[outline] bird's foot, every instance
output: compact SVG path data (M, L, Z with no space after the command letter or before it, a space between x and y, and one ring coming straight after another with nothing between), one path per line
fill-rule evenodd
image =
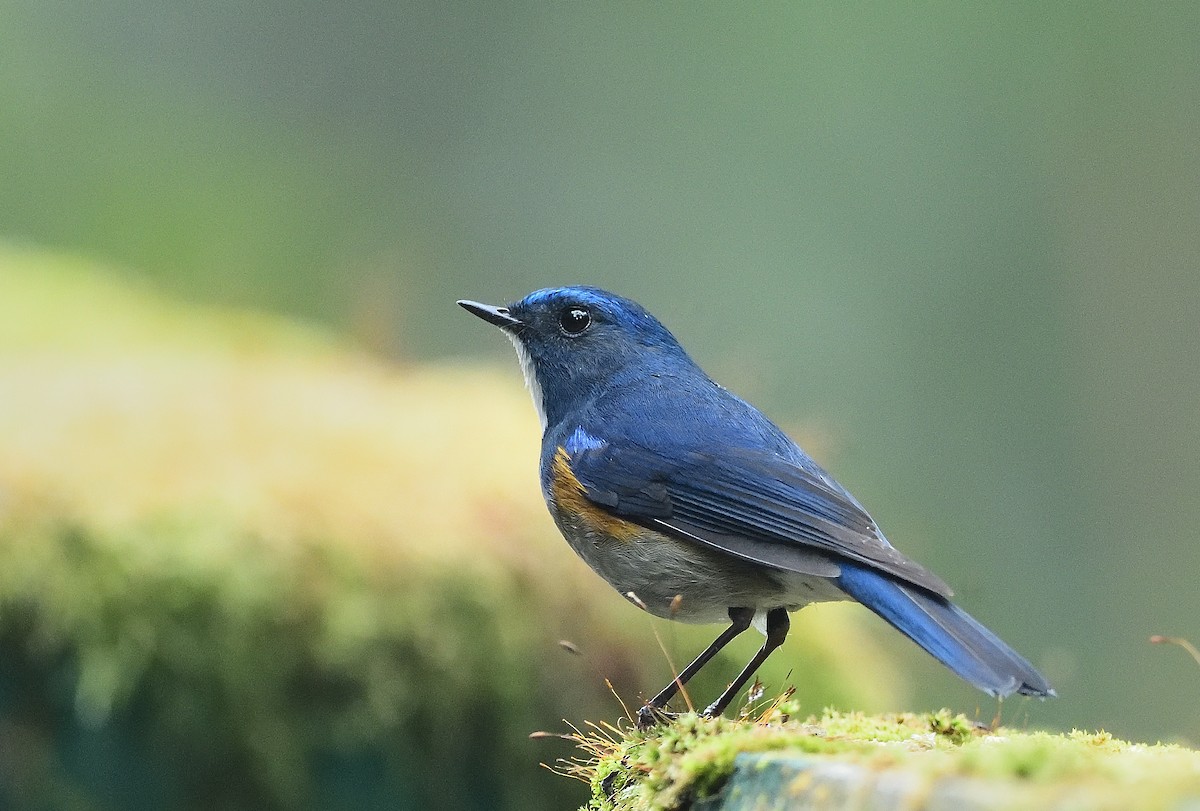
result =
M672 713L650 703L645 703L638 711L635 721L638 729L644 731L656 726L668 723L674 720L679 715L676 713Z

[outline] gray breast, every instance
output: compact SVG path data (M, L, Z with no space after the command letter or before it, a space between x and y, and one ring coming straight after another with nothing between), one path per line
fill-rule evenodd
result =
M750 563L688 541L643 528L629 539L616 539L597 532L578 516L565 515L551 504L550 509L556 523L569 544L585 562L619 592L654 615L690 623L717 623L727 621L729 607L748 607L763 611L778 607L794 610L812 602L845 599L845 595L827 578L790 572Z

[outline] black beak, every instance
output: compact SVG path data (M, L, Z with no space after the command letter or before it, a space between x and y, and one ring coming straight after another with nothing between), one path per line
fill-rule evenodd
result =
M468 300L460 300L456 303L474 315L490 323L503 329L512 330L524 326L523 322L511 316L507 308L488 305Z

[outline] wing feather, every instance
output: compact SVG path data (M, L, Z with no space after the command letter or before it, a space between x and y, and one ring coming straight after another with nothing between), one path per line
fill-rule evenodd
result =
M570 457L570 466L590 500L623 518L749 560L787 570L836 578L839 557L866 564L945 598L952 595L945 582L892 548L862 506L814 464L809 469L771 452L737 448L720 453L682 449L668 454L636 445L617 446L605 443L582 449Z

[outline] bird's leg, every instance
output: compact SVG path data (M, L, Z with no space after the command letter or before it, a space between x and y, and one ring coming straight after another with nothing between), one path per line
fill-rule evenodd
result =
M766 618L766 638L763 645L734 681L726 689L704 712L704 717L712 717L722 714L740 690L774 650L782 644L786 637L790 627L790 620L787 610L783 608L776 608L769 611Z
M637 720L638 727L644 729L654 725L662 714L661 710L686 682L694 676L711 658L736 637L749 628L754 616L754 610L750 608L731 608L727 611L732 624L726 629L677 676L639 710Z

